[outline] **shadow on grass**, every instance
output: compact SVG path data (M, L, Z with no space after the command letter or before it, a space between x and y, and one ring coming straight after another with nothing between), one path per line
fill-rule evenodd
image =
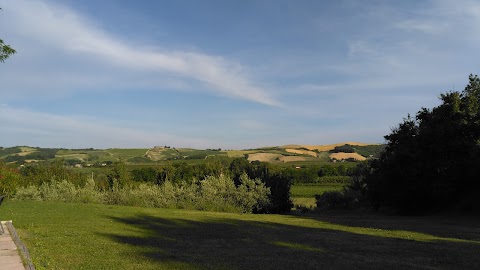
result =
M326 228L314 228L276 223L240 220L226 218L197 220L167 218L145 215L140 215L129 218L109 217L112 221L121 223L127 226L128 230L121 234L105 234L101 235L120 243L132 246L132 252L139 252L148 260L156 261L160 264L176 262L180 265L202 269L424 269L428 268L455 269L473 269L479 265L480 245L476 244L441 241L421 242L402 239L368 235L338 230L331 226ZM313 222L308 217L304 222Z
M325 211L312 215L304 215L307 217L319 221L337 224L348 227L354 227L373 228L383 230L412 232L419 234L425 234L427 239L442 241L450 241L480 243L480 217L476 216L454 215L455 214L445 215L419 216L392 216L371 212L343 211Z

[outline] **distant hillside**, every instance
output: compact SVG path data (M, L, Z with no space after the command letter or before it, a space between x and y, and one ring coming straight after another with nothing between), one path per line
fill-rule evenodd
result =
M285 149L289 148L296 149L305 149L313 151L316 150L320 152L325 152L333 150L335 147L340 146L346 145L359 146L366 146L370 144L368 144L356 142L345 142L341 143L325 145L289 145L281 146L281 148L285 148Z
M352 142L327 145L288 145L277 147L265 147L256 149L238 150L204 149L178 148L165 146L148 149L92 149L94 148L80 149L40 148L39 147L19 146L6 148L0 147L0 160L7 163L16 163L20 164L61 159L66 163L72 165L81 164L84 166L104 166L121 160L132 164L153 163L170 160L203 160L212 157L227 157L231 158L240 157L248 158L249 161L259 161L284 163L293 162L329 162L333 160L339 161L346 160L351 161L377 157L386 146Z

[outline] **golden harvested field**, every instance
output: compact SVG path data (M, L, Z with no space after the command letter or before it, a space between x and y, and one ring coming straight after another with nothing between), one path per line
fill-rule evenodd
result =
M338 160L342 160L352 158L357 160L360 161L366 160L366 158L362 156L357 153L332 153L329 157L333 159L334 158Z
M301 161L305 161L306 159L305 157L297 156L281 156L279 159L279 161L284 162L292 162Z
M284 150L290 153L292 153L304 155L309 155L315 157L317 157L317 153L313 151L306 150L300 149L291 149L289 148Z
M17 154L17 155L21 156L25 156L32 153L37 152L37 150L32 150L34 151L23 151Z
M272 162L277 161L284 156L280 154L268 153L256 153L254 154L249 154L248 156L248 160L250 161L254 161L256 160L264 162Z
M33 152L38 150L37 149L32 147L25 146L21 146L18 148L20 148L22 152L27 152L25 151L29 152Z

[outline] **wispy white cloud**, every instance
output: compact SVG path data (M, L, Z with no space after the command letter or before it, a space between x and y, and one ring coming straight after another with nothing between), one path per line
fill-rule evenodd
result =
M92 21L67 8L47 1L7 0L8 14L5 20L14 25L18 35L23 35L32 41L31 47L40 44L65 52L69 57L89 57L100 63L109 63L115 68L152 71L164 74L170 74L201 82L212 92L222 96L237 98L273 106L281 104L269 91L257 85L250 79L244 67L220 56L209 55L192 51L180 51L173 49L151 49L151 45L148 46L122 40L104 31Z
M395 6L385 7L369 6L368 23L358 26L358 34L349 37L347 43L348 49L345 60L334 64L328 68L332 71L349 78L334 85L336 89L344 87L346 92L354 86L358 91L382 88L386 91L398 91L398 87L419 87L418 91L427 91L423 86L433 86L438 87L430 94L437 95L447 87L464 82L469 73L478 71L478 66L468 61L469 55L465 53L475 47L480 46L480 16L476 16L480 11L480 2L467 0L457 1L442 0L425 2L417 9L410 8L407 12ZM332 86L331 82L325 85Z
M466 0L438 0L434 1L428 1L428 9L424 9L413 13L415 17L401 18L393 25L401 30L408 31L416 31L428 35L440 35L444 34L449 35L462 35L471 31L478 32L480 29L478 22L480 22L480 4L478 1Z
M415 19L406 19L408 20L403 20L397 23L396 26L397 27L402 30L411 31L417 31L422 32L426 34L432 34L432 35L444 33L448 31L450 26L449 22L445 21L441 22L431 21L427 21Z

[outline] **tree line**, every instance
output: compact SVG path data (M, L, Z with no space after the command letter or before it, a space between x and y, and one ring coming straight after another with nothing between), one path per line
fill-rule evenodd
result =
M317 205L322 206L335 206L348 207L363 202L369 203L376 209L392 209L400 213L424 213L447 210L460 211L480 211L480 198L478 194L480 190L480 159L480 80L478 76L470 74L469 82L463 91L451 91L440 95L441 104L431 109L423 108L417 112L415 116L408 116L385 137L387 143L386 147L378 159L373 159L359 165L352 174L352 179L348 187L342 192L331 192L317 197Z
M261 185L268 189L268 204L263 204L254 211L261 213L284 213L290 211L292 204L290 197L290 187L293 181L289 175L283 174L281 169L265 162L250 163L245 159L210 158L207 162L198 164L176 163L169 162L153 167L131 169L123 162L118 162L104 172L98 172L91 174L67 168L61 160L26 165L20 168L16 168L0 162L0 192L14 196L17 194L18 190L30 187L35 191L42 186L46 188L57 183L65 181L79 188L85 187L89 181L93 181L95 190L102 192L112 192L120 190L135 190L143 184L147 184L154 189L168 185L172 185L180 191L183 187L189 189L202 186L207 179L211 182L223 181L228 184L229 178L236 189L243 190L242 185L245 186L246 179L257 181L255 185ZM258 188L250 191L260 192Z

